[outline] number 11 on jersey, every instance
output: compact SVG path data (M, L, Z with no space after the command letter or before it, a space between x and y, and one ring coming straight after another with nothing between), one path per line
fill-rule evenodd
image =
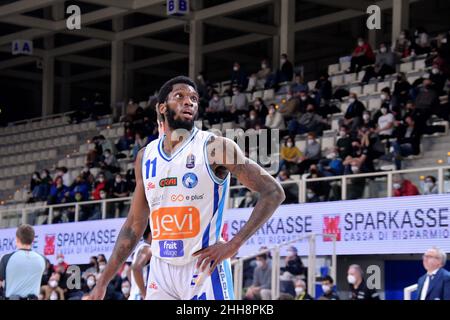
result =
M157 158L155 158L151 161L150 159L146 161L145 165L146 167L146 179L150 178L149 177L150 167L152 167L152 176L150 177L155 177L156 175L156 164Z

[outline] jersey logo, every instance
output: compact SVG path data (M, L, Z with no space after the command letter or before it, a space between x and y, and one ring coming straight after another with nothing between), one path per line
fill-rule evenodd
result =
M177 178L175 177L169 177L167 178L162 179L159 181L159 185L162 189L164 187L177 186Z
M183 177L182 182L185 187L191 189L195 187L198 183L198 178L196 174L194 173L188 172L190 173L186 173Z
M147 190L150 190L155 188L155 184L151 182L148 182L147 186Z
M156 210L151 214L152 224L152 235L154 240L169 240L192 238L199 234L200 230L200 214L197 208L190 206L185 206L181 207L163 207Z
M181 240L173 240L175 241L169 240L165 240L167 241L161 241L159 242L160 250L160 256L163 257L173 258L178 257L183 257L184 255L184 250L183 241Z
M190 153L187 157L186 162L186 168L191 169L193 169L195 166L195 155L191 154Z

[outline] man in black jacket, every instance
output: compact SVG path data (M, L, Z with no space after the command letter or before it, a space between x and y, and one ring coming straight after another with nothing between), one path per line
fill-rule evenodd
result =
M401 169L401 159L408 156L412 155L416 155L420 154L420 149L421 133L415 122L413 116L406 116L404 124L398 127L397 132L397 140L393 144L396 169L399 170Z

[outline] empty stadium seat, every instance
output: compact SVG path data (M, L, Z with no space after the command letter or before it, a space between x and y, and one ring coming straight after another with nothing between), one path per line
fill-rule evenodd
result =
M370 95L376 92L376 83L369 83L365 85L364 86L362 92L363 95Z
M337 74L340 70L340 64L338 63L336 64L332 64L328 66L328 74L331 75Z
M343 75L336 75L331 78L332 85L333 87L342 85L343 83Z
M409 72L413 71L413 62L405 62L407 63L402 63L399 68L400 72L408 73Z
M414 63L414 70L418 71L425 70L426 68L426 59L422 59L420 60L416 60Z
M331 150L334 148L335 144L335 137L333 136L329 136L331 137L323 137L321 143L321 149L322 151Z
M300 140L298 140L295 142L295 146L302 152L304 152L306 145L306 140L304 139Z
M269 90L264 90L263 99L264 100L273 100L275 95L274 89L267 89Z

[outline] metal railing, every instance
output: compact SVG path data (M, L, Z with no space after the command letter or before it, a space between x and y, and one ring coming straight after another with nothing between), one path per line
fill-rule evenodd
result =
M297 238L280 244L270 248L259 251L257 253L234 260L231 264L234 268L234 290L236 300L242 300L243 292L243 272L244 262L248 260L253 259L262 254L266 254L271 252L272 256L271 275L271 300L277 300L280 295L280 254L281 248L303 240L304 239L308 239L309 248L308 263L307 291L313 298L315 295L316 273L316 236L322 236L332 238L332 251L331 255L332 259L330 268L331 270L331 276L336 283L337 258L336 255L336 235L332 234L325 234L311 233L311 234L300 236Z
M414 284L414 285L409 286L405 288L404 289L404 300L411 300L411 296L412 292L416 291L418 288L418 284Z

